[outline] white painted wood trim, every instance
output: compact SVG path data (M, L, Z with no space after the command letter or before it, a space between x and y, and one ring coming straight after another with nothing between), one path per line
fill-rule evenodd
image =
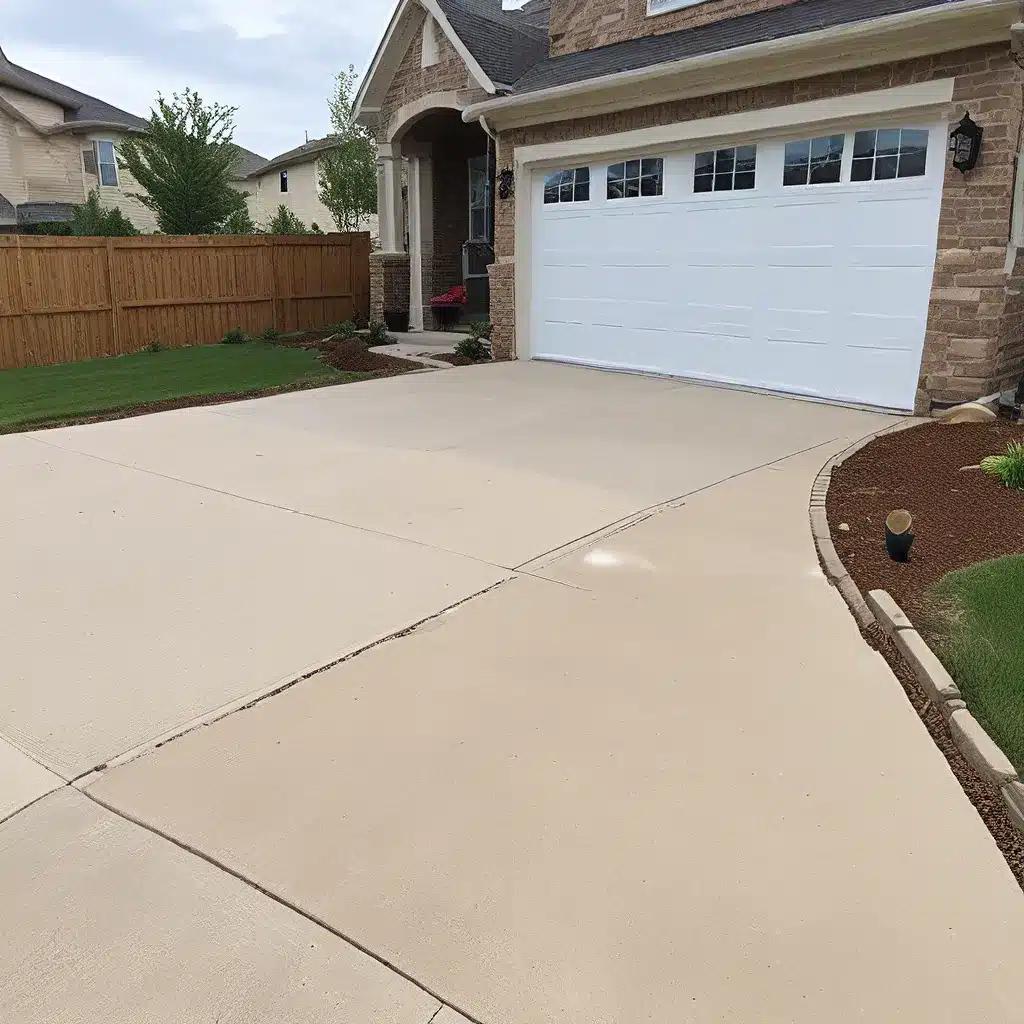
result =
M952 102L955 79L946 78L883 90L845 95L769 108L680 122L591 138L515 147L515 163L519 166L601 155L728 138L734 136L754 137L798 126L822 126L868 116L912 111L916 114L932 111L939 113Z
M625 150L640 154L652 148L688 145L740 135L751 137L774 134L793 128L828 126L865 117L878 117L911 112L919 117L933 116L936 121L947 115L956 79L948 78L899 87L689 121L578 140L515 147L513 157L516 185L515 237L515 319L514 348L517 358L530 358L532 342L532 241L534 176L553 163L576 165L576 161L614 155Z
M451 109L457 111L462 111L466 105L459 100L459 94L456 90L426 94L400 107L392 116L387 129L387 139L392 143L409 122L417 118L428 111L436 109Z

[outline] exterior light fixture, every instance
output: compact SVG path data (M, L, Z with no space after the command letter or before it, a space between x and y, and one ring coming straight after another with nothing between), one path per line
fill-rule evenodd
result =
M956 126L950 136L949 150L953 155L953 167L965 174L974 168L979 158L983 133L983 129L965 111L965 116Z
M500 171L499 176L499 196L502 200L506 200L513 196L515 191L515 178L513 168L507 167Z

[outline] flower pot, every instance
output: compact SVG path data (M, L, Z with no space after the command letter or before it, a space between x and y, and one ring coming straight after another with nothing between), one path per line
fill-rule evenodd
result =
M388 331L392 333L407 333L409 329L409 321L410 319L408 311L402 311L395 310L391 311L385 311L384 316L385 323Z
M914 540L914 535L911 531L913 523L912 515L907 510L894 510L887 518L885 524L885 544L887 553L892 560L899 562L907 562L909 558L909 552Z

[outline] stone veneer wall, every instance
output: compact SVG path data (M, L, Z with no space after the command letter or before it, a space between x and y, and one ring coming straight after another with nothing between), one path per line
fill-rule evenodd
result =
M945 152L931 155L947 162L939 231L937 260L918 390L917 410L979 397L1008 382L1024 363L1024 301L1018 293L1024 282L1024 257L1010 276L1005 271L1011 223L1015 162L1021 135L1023 74L1004 43L788 82L518 129L501 134L497 167L511 166L515 146L597 136L682 121L892 87L939 78L955 77L954 100L948 115L952 124L968 109L986 131L980 164L966 176L953 169ZM496 259L501 280L512 274L515 257L515 197L496 203ZM495 352L514 353L514 295L511 286L492 289L491 318L495 323ZM516 182L520 201L529 201L526 182Z
M691 28L789 4L796 0L707 0L682 9L652 16L647 16L647 0L553 0L549 20L550 51L553 57L568 54L634 38Z

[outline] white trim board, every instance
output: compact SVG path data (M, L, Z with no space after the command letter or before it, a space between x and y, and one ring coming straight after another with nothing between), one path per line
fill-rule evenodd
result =
M515 147L513 158L516 176L514 293L515 313L514 350L517 358L530 358L532 350L533 177L553 162L573 165L577 159L592 159L626 151L640 155L647 149L723 139L738 135L777 134L788 129L825 125L869 117L909 113L938 120L947 116L956 79L947 78L898 87L688 121L584 139Z
M514 158L517 167L579 157L594 157L621 151L630 151L710 140L724 139L738 135L753 137L797 126L815 126L880 114L941 112L952 102L955 78L945 78L894 88L827 98L780 106L673 123L630 131L581 139L515 147Z

